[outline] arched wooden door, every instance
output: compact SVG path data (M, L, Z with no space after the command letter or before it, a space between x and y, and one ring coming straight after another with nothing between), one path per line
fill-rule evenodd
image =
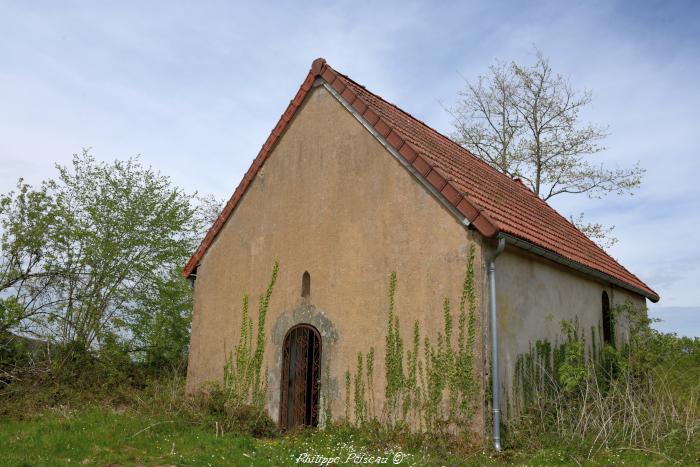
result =
M299 426L317 426L319 411L319 397L321 370L321 337L318 331L313 326L306 324L299 324L289 330L284 340L280 408L280 427L285 428L293 428Z

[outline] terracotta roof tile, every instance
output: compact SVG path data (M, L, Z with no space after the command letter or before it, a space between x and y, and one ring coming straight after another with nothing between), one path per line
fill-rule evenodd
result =
M380 134L421 174L485 236L490 237L502 232L524 240L567 259L616 279L638 290L652 300L658 300L658 295L648 286L611 257L562 216L520 182L511 179L477 158L460 146L414 117L369 91L363 86L334 70L321 59L316 59L301 88L271 134L251 167L222 212L221 220L227 219L272 148L310 89L314 79L320 76L353 107ZM223 224L217 221L183 270L186 276L192 273Z

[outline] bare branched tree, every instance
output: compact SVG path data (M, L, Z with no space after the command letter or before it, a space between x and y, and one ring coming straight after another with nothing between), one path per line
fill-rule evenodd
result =
M449 110L454 118L455 131L452 136L454 140L498 170L513 178L519 178L536 194L545 200L564 194L585 194L593 199L610 193L629 194L640 185L644 172L637 162L632 168L609 168L600 163L594 163L591 158L605 148L600 143L607 135L607 128L580 122L580 113L591 101L591 93L587 91L579 92L574 89L567 78L553 72L548 59L537 50L535 63L531 66L498 62L490 67L487 75L479 77L476 83L468 82L457 105ZM602 246L610 246L610 230L598 224L585 224L579 215L577 226Z
M517 79L508 66L500 62L489 67L490 77L479 76L477 84L467 83L467 89L460 93L461 100L459 106L452 112L455 119L454 124L456 128L454 139L473 153L500 171L512 177L517 176L520 167L522 148L518 147L521 139L523 126L520 115L513 105L513 98L517 93Z
M614 225L608 226L598 223L584 221L584 213L579 213L579 216L571 216L569 220L573 224L578 228L592 240L606 250L610 248L618 242L618 240L613 234L615 227Z

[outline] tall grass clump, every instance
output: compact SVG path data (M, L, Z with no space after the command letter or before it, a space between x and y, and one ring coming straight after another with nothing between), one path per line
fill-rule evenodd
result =
M613 310L619 325L627 327L627 337L616 346L601 342L601 333L592 328L590 347L586 347L583 337L574 323L562 322L563 342L554 346L547 342L539 341L529 353L520 357L516 365L512 408L515 413L510 418L507 439L513 447L540 448L552 439L561 444L575 446L588 460L602 449L639 450L659 453L671 459L675 456L682 457L687 449L700 445L700 339L683 338L653 330L645 310L637 309L628 303Z

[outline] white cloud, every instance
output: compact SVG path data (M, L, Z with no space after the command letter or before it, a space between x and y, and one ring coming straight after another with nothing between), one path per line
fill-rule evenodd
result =
M35 183L53 174L53 162L67 163L82 146L92 147L96 156L105 159L143 154L143 158L186 188L228 198L296 90L315 56L324 56L335 67L445 133L450 131L450 119L437 102L452 103L462 84L460 74L473 79L495 59L529 60L534 43L551 58L554 68L570 76L576 86L592 89L595 101L586 118L612 126L604 161L623 165L639 160L648 171L643 187L635 197L594 200L567 197L554 204L566 214L587 211L591 219L615 224L621 241L612 254L661 293L665 305L699 305L700 243L692 241L693 233L700 230L698 176L700 165L694 138L700 133L700 92L696 85L700 70L700 16L696 2L662 8L651 2L635 2L633 10L624 2L569 3L549 1L500 3L474 2L397 2L368 6L350 2L281 3L273 7L249 3L213 2L184 3L158 2L85 3L17 2L5 6L0 20L0 57L0 191L9 190L20 175Z

